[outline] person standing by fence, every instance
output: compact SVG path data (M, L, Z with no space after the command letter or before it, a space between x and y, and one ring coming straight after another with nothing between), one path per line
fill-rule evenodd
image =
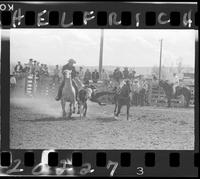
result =
M180 81L178 76L175 72L173 75L172 81L173 87L173 93L174 95L176 91L176 87L180 85Z
M129 72L128 67L125 67L123 73L123 78L125 79L129 79Z
M93 83L97 83L97 82L99 79L99 74L96 69L95 70L92 74L92 77Z
M59 76L60 72L59 65L56 65L56 66L53 73L53 83L55 84L59 83Z
M133 98L132 104L136 106L139 104L139 84L138 80L134 80L133 83L133 91L132 89L133 93L132 96L133 94L132 100Z
M84 74L83 67L80 67L79 69L78 76L80 81L83 82L84 78Z
M44 74L47 78L49 75L49 73L47 64L44 64Z
M33 59L29 59L28 66L29 70L29 74L32 74L33 72Z
M114 86L119 87L120 84L123 78L123 76L122 72L121 72L119 67L118 67L114 70L113 77L114 81L115 79L116 85Z
M11 92L13 92L15 88L16 84L16 80L15 73L14 71L12 75L10 75L10 82Z
M38 75L39 74L40 68L39 62L37 62L35 67L35 71Z
M91 81L92 76L90 71L88 70L90 69L87 69L84 75L84 82L85 84L89 84L90 79Z
M22 73L23 69L23 66L22 66L20 61L18 61L18 63L15 67L14 69L15 73L15 74L19 74Z
M106 73L105 69L102 69L101 79L105 85L108 85L109 83L109 78L107 72Z
M23 73L28 73L29 71L29 67L27 63L24 63Z
M132 82L135 78L136 71L134 69L133 71L129 73L129 77L131 80Z

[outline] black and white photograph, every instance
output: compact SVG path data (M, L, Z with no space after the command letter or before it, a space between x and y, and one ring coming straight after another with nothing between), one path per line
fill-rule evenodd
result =
M180 30L150 29L65 29L19 29L10 29L10 149L86 149L90 150L101 149L120 150L124 149L133 150L194 150L195 134L194 100L195 80L195 40L197 36L197 31L184 29Z

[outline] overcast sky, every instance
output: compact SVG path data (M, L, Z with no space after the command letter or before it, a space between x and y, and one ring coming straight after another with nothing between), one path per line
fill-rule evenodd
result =
M176 65L176 60L181 58L184 66L194 67L195 53L195 30L128 30L123 29L121 30L113 29L111 30L104 30L104 42L103 65L124 66L134 67L141 66L154 66L159 64L160 39L163 38L163 53L162 57L163 63L166 66ZM99 57L100 39L101 29L11 29L11 63L21 61L22 63L26 63L30 57L43 63L54 65L59 64L65 64L69 58L73 58L77 61L77 65L96 66L99 64Z

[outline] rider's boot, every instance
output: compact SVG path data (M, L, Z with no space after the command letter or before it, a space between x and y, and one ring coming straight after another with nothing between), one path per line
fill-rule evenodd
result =
M60 97L58 96L56 96L55 100L58 101L60 100Z

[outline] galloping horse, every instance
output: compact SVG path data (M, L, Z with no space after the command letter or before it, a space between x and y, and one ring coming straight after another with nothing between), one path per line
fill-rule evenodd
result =
M75 109L76 95L75 89L72 84L71 73L73 71L69 70L66 70L62 73L64 73L65 79L65 84L62 91L61 104L63 112L63 117L66 117L66 113L65 108L66 102L70 102L69 106L70 108L69 114L68 117L70 118L72 114L72 112L75 113ZM73 106L73 112L72 109L72 104Z
M183 95L186 102L185 105L185 107L189 107L189 103L191 98L191 94L190 90L186 87L177 86L176 89L175 94L173 93L173 89L172 84L167 83L166 81L161 80L160 79L159 84L163 89L167 98L168 102L168 107L172 106L171 105L171 100L172 98L176 98L181 95Z
M117 88L115 88L116 92L114 97L115 107L114 111L115 119L117 119L117 118L120 113L122 106L125 105L127 106L127 120L129 120L129 112L131 100L130 94L131 92L130 82L128 79L122 87L121 87L119 92L118 93ZM116 112L117 110L117 114Z

